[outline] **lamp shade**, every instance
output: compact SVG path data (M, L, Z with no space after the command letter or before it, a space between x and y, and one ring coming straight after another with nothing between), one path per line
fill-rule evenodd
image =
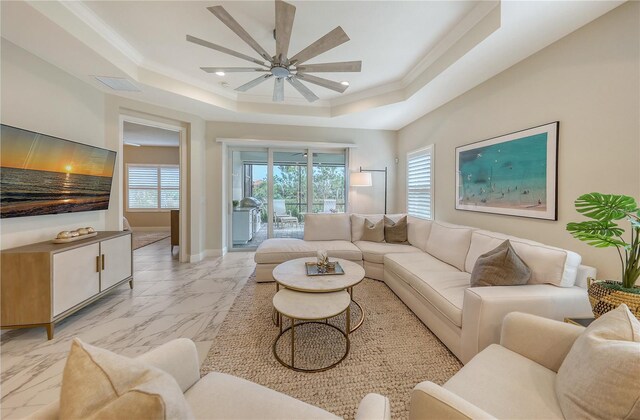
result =
M365 186L367 187L372 186L372 178L371 173L365 172L355 172L350 174L350 186L355 187L361 187Z

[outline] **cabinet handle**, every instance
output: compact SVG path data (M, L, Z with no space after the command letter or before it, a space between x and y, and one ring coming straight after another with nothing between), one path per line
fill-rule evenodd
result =
M106 269L105 268L105 256L106 255L102 254L102 270Z
M100 256L96 256L96 272L100 273Z

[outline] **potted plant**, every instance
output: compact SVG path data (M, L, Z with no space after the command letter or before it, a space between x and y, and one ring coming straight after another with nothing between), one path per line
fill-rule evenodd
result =
M576 211L592 220L568 223L566 229L576 238L598 248L615 247L618 252L621 264L621 282L609 280L597 281L589 281L589 298L596 318L621 304L625 303L636 317L640 319L640 286L635 285L640 275L640 210L634 198L629 196L597 193L590 193L578 197L575 202ZM630 224L630 241L625 240L625 230L615 222L626 219Z
M239 203L239 200L232 200L232 204L234 209L238 207Z

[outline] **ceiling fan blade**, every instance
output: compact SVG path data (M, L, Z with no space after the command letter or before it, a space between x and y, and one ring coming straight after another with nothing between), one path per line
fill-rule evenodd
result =
M318 77L310 75L305 73L306 74L297 73L296 77L303 81L321 86L338 92L342 93L346 90L348 86L342 85L341 83Z
M284 101L284 79L282 78L276 78L274 82L273 101L276 102L280 102Z
M249 34L222 6L214 6L206 8L212 13L221 21L235 33L261 56L267 61L271 61L271 57Z
M275 6L276 26L275 30L276 42L276 61L282 63L286 61L288 52L294 19L295 15L296 7L281 0L275 0Z
M295 77L291 77L286 79L296 90L306 98L308 102L314 102L319 99L315 94L297 79Z
M262 68L238 67L199 67L204 71L208 73L225 72L223 73L246 72L268 72L270 69Z
M342 28L339 26L334 29L292 57L289 62L293 63L300 64L327 51L336 47L349 40L349 38Z
M331 63L313 64L303 65L296 67L297 71L308 73L309 72L360 72L362 61L350 61L348 62L339 62Z
M250 89L256 86L265 81L271 77L272 77L272 74L267 74L259 77L235 89L236 91L245 92Z
M187 35L186 40L193 43L215 50L255 63L263 66L268 67L264 62L257 59L249 56L221 46L193 36Z

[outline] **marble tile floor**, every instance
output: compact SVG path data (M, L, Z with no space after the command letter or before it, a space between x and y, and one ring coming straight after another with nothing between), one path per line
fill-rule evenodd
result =
M200 262L180 264L177 260L177 250L171 255L169 238L134 251L134 290L130 289L128 283L120 286L113 292L57 324L53 340L47 341L44 328L4 331L0 337L0 416L4 419L24 417L58 398L62 372L72 337L77 336L86 342L129 356L138 355L175 338L187 337L195 342L202 363L213 343L218 329L237 295L254 269L253 253L245 252L230 253L223 257L208 258Z

